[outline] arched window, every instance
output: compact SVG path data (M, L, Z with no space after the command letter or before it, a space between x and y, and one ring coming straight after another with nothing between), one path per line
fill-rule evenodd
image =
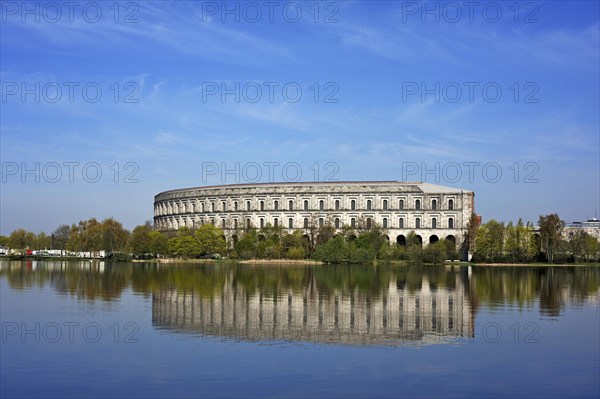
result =
M319 202L319 210L323 211L324 209L324 202L325 201L321 200Z
M385 198L383 201L383 210L387 210L388 208L388 202Z
M305 229L309 227L309 222L308 218L304 218L304 227Z
M371 218L367 218L366 221L366 227L367 229L371 229L372 225L372 220Z
M294 200L289 200L288 207L290 211L293 211L294 206L293 201Z
M238 220L236 219L234 219L234 229L237 229L238 227Z
M372 202L371 200L367 200L367 210L371 210L372 208Z
M215 225L215 219L213 218L211 218L211 223L214 227Z
M213 202L211 202L211 212L215 212L215 203Z
M250 211L251 209L251 205L250 201L247 201L247 211Z
M263 211L264 211L264 201L261 200L260 203L260 210Z
M340 228L340 220L339 218L335 218L335 228L338 229Z
M222 203L222 210L225 211L226 211L226 203L224 200Z
M351 218L351 228L355 228L356 226L356 220L355 218Z
M309 202L310 201L306 200L304 202L304 209L306 212L309 208Z
M262 218L260 218L260 220L259 224L261 229L264 228L264 219Z
M420 228L421 226L421 222L420 218L416 218L415 223L415 228Z
M437 210L437 200L435 199L433 199L431 203L431 209L433 210Z
M292 229L293 227L293 220L294 219L290 218L288 220L288 228Z
M192 203L190 205L190 212L194 213L195 209L195 205L196 204Z
M323 218L319 218L319 226L321 229L324 225L324 220Z
M404 218L399 218L399 228L402 228L400 229L404 228Z
M205 212L205 204L203 203L201 203L201 212Z
M340 202L341 201L337 200L335 202L335 210L339 210L340 208Z
M437 227L437 220L436 218L432 218L431 223L431 228L436 229Z
M405 200L401 199L399 201L399 210L404 210L404 201Z
M420 210L421 208L421 202L418 198L415 202L415 208L416 210Z
M351 200L351 210L356 210L356 202L355 200Z
M226 225L226 220L224 219L222 219L222 229L225 229Z
M387 218L383 218L383 228L387 228L388 226L388 220Z
M279 210L279 203L276 199L274 202L274 210L277 210L275 211Z
M236 200L234 203L234 210L237 211L238 211L238 203Z
M450 210L454 210L454 202L451 198L448 202L448 209Z
M251 228L251 222L250 218L247 218L246 221L246 228L249 229Z
M454 222L453 218L449 218L448 221L448 228L452 229L453 227L454 229Z
M277 228L278 226L278 218L274 218L274 227Z

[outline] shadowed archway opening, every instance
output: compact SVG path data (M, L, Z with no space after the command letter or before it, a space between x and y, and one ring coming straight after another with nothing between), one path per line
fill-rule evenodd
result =
M402 246L406 246L406 237L403 235L398 235L396 240L397 244Z

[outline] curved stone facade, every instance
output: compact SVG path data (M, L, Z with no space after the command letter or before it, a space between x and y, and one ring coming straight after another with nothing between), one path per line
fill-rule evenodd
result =
M459 246L464 240L469 219L474 207L474 193L470 191L426 183L411 183L391 181L373 182L338 182L238 184L189 188L166 191L155 196L154 207L154 222L157 229L162 231L175 230L183 226L194 228L209 222L222 229L228 239L240 234L244 229L250 227L261 228L268 224L282 227L287 233L297 229L306 230L329 223L337 229L345 225L361 228L368 228L376 224L384 228L389 239L402 244L409 232L414 231L421 239L424 244L444 239L452 240Z

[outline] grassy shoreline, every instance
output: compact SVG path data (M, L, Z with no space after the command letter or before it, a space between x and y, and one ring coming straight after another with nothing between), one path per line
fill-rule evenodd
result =
M246 260L232 259L182 259L176 258L144 259L121 260L94 258L64 257L32 256L1 256L0 260L15 261L66 261L111 262L115 261L120 262L145 263L173 264L177 263L192 264L207 264L230 263L253 265L261 264L284 265L324 265L324 262L310 259L250 259ZM582 263L560 263L556 264L546 263L477 263L453 261L446 261L444 265L488 267L587 267L600 267L600 263L596 262ZM378 263L388 264L406 264L408 261L378 261Z

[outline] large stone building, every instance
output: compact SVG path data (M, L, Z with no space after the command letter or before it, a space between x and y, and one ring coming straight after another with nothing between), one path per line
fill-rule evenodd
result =
M209 223L223 229L227 238L235 240L243 230L252 227L279 226L289 233L298 228L306 231L314 227L320 227L328 223L338 230L345 225L356 228L369 229L376 224L384 229L389 240L404 245L409 232L414 231L424 245L440 240L448 240L460 245L465 238L468 222L474 207L474 195L471 191L425 183L409 183L390 181L361 182L279 183L243 184L186 188L162 192L154 197L154 225L161 231L176 230L183 226L193 228Z
M284 183L238 184L177 189L163 192L155 196L154 207L154 221L156 228L162 231L175 230L183 226L194 228L209 222L223 229L228 240L234 240L248 227L262 228L268 225L281 227L288 232L298 229L306 231L329 223L338 230L345 226L368 229L376 224L384 229L389 240L404 245L409 232L414 231L424 245L440 240L452 241L458 246L464 242L470 217L474 209L474 193L470 191L426 183L413 183L390 181L370 181L366 182L306 182Z

